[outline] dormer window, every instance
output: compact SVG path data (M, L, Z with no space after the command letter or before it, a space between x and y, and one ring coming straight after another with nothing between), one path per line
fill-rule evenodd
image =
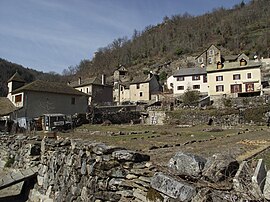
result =
M247 65L247 61L246 60L242 58L240 61L240 66L244 66Z
M222 69L223 68L223 64L219 61L217 64L217 69Z

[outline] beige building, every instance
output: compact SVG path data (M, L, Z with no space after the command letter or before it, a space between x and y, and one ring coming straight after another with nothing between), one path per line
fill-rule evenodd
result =
M260 95L262 90L261 83L261 63L253 61L247 61L243 59L236 62L220 63L211 65L207 67L208 82L209 90L209 95L212 97L219 96L242 97L249 96Z
M114 101L118 103L119 104L125 103L130 101L130 86L129 88L130 83L129 82L123 83L117 82L116 84L115 82L114 89Z
M129 87L130 93L130 101L133 102L139 102L137 101L147 102L152 100L153 101L158 98L157 97L156 94L159 92L161 92L161 87L155 75L150 74L144 78L143 77L136 79L131 83Z
M109 85L106 84L106 79L105 75L102 75L101 78L95 77L83 79L80 76L77 81L69 83L69 85L77 90L87 94L89 95L88 105L95 104L109 104L113 102L113 86Z
M20 108L16 113L16 118L25 117L29 119L40 116L47 113L59 113L67 115L72 115L76 113L86 113L88 108L87 102L88 98L88 95L82 92L78 91L71 87L65 84L50 82L48 82L37 80L29 84L23 85L24 83L17 73L8 81L9 92L7 96L10 100L16 107Z
M124 102L130 101L129 87L130 83L130 77L127 70L124 66L120 65L114 72L113 78L114 82L113 97L113 101L117 103L118 104L122 104L120 103Z

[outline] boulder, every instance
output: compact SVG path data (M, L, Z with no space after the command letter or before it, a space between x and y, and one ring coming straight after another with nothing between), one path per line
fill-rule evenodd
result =
M115 151L112 153L112 157L113 157L118 160L120 161L124 161L139 162L148 161L150 160L150 156L143 154L138 153L133 151L127 150L118 150L120 151Z
M174 170L178 175L185 176L198 177L200 176L206 162L206 161L207 160L202 157L188 153L187 153L180 152L176 153L174 157L173 157L169 160L168 167Z
M216 154L209 158L208 158L207 162L204 167L202 175L208 180L212 182L217 182L222 181L230 177L234 177L239 167L239 164L236 159L229 155L217 154Z
M183 181L177 180L171 177L167 176L162 173L158 172L160 173L156 173L151 180L151 187L160 192L174 199L177 199L177 201L190 201L192 198L196 193L196 188L193 186Z

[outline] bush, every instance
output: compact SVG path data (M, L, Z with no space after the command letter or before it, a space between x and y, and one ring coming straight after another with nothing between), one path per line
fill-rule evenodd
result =
M6 163L5 166L6 167L10 168L13 164L15 162L15 158L13 157L9 157L9 158Z
M183 95L183 104L186 105L190 106L191 105L197 104L199 100L199 95L200 95L199 91L190 90L190 88L188 88Z

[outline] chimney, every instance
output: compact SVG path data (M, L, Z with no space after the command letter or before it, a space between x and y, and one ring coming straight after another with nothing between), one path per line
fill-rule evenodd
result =
M78 85L81 85L81 77L79 77L78 80Z
M105 85L106 83L106 75L104 74L103 73L101 79L102 85Z

